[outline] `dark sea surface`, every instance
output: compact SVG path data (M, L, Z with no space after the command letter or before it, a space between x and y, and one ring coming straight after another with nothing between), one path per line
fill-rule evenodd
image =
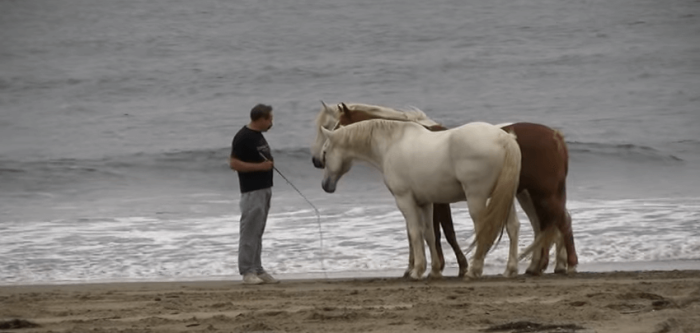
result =
M358 102L401 108L416 106L436 121L452 128L470 121L542 123L564 132L570 152L568 197L581 264L683 261L700 265L700 2L687 0L555 1L338 1L153 1L24 0L0 2L0 284L117 280L179 280L237 276L238 182L227 161L232 137L248 120L250 108L257 103L273 104L276 124L266 135L279 169L321 212L322 248L316 211L282 178L276 175L273 204L264 242L263 264L273 274L402 270L408 261L405 224L377 170L357 164L339 184L336 194L326 194L320 187L322 171L313 168L309 148L315 136L314 120L321 103ZM453 216L462 246L470 244L473 227L464 203L453 205ZM508 242L506 238L485 260L492 267L505 266ZM532 241L532 229L521 210L521 250ZM458 265L447 245L448 268Z

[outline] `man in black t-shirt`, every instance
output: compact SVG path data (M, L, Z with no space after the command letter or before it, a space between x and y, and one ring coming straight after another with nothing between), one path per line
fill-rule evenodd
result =
M233 139L230 160L230 168L238 172L241 195L240 202L241 215L238 260L239 273L243 276L243 283L248 284L276 283L280 282L264 271L261 263L262 237L264 232L271 201L273 181L273 170L274 166L270 148L262 133L272 128L272 107L267 105L259 104L252 108L250 115L251 122L239 130Z

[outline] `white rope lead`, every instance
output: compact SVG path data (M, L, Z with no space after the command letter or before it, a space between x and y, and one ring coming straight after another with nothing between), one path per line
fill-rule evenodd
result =
M328 279L327 270L326 272L325 265L324 251L323 240L323 235L321 223L320 213L316 206L290 181L273 165L273 169L309 204L314 210L316 214L317 219L317 223L319 231L320 247L320 254L322 270L325 278ZM268 159L261 153L260 155L267 161Z

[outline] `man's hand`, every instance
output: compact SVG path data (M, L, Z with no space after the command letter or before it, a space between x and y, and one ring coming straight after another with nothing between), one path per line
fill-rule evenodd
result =
M273 169L274 165L273 161L267 160L261 163L260 164L260 165L263 171L267 171Z

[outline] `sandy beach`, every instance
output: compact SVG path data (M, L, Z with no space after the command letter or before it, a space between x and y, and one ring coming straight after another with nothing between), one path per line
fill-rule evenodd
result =
M238 281L150 282L17 286L0 286L0 332L596 332L600 333L653 332L700 332L700 270L581 272L567 276L548 274L539 277L523 276L507 279L492 274L474 282L448 276L441 280L410 281L393 277L333 278L325 279L287 279L276 285L247 286Z

